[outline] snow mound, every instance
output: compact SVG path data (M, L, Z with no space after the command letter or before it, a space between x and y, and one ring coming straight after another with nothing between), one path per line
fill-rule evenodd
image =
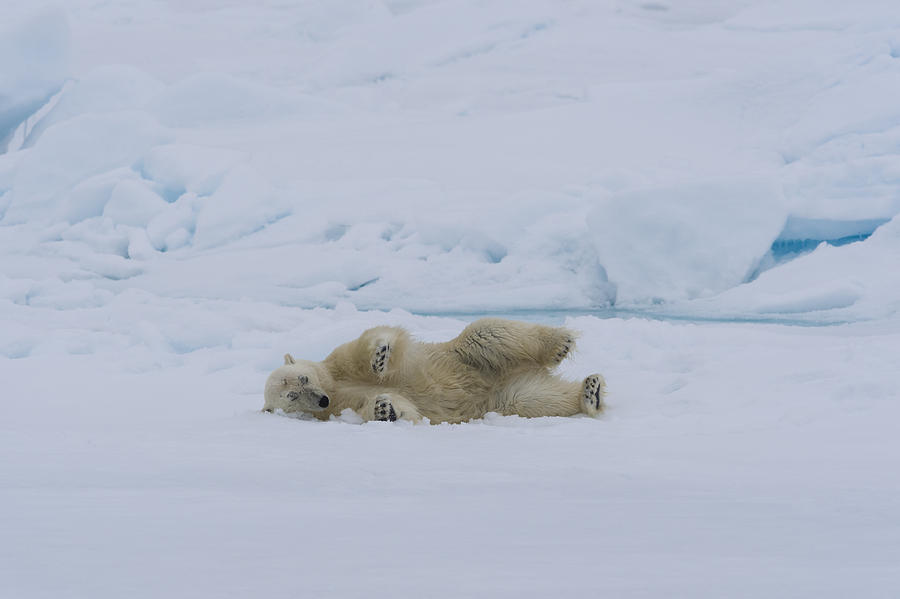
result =
M104 207L102 215L118 223L135 226L146 226L149 221L168 207L168 203L156 193L144 182L131 179L125 179L116 183L110 193L109 199Z
M119 111L139 111L145 109L150 101L161 93L164 88L163 84L146 73L130 65L104 65L93 69L63 90L53 108L31 129L25 142L26 147L33 146L45 130L53 125L83 114L100 114Z
M859 13L837 5L816 9L812 2L782 7L746 0L722 2L523 2L512 14L502 2L409 0L385 2L230 4L218 11L198 3L161 11L77 2L66 17L53 9L12 29L2 44L29 63L0 58L5 103L32 111L3 121L15 140L0 157L0 224L19 258L3 272L28 279L26 263L96 281L106 296L136 287L161 298L243 299L312 308L350 302L360 307L442 313L554 310L650 310L685 316L851 318L890 313L876 272L829 282L773 273L824 269L810 264L832 259L836 269L859 252L894 251L868 235L900 213L900 113L891 99L900 85L894 12L881 3ZM34 9L9 8L16 19ZM299 267L279 268L287 256Z
M655 302L706 297L725 290L743 282L772 244L786 218L779 188L771 181L729 181L619 193L601 200L588 219L600 259L611 281L618 286L618 300L629 302Z
M729 313L796 314L807 313L822 321L839 321L888 317L900 310L900 297L896 292L900 285L900 271L892 266L900 259L900 218L896 217L889 222L880 226L866 240L838 246L822 240L813 251L763 273L753 282L727 290L709 303L700 302L694 309ZM801 232L809 232L813 229L842 236L849 231L859 231L862 224L870 224L874 221L864 221L853 225L815 222L815 226L805 223L810 229L795 223Z
M60 90L69 72L69 26L65 14L58 10L48 10L11 27L7 21L0 30L0 154L5 149L12 135L19 126Z
M209 195L221 185L226 172L238 164L244 162L249 158L247 153L211 146L200 146L189 144L167 144L153 147L142 158L139 166L142 176L158 184L164 196L171 201L176 200L182 193L190 192L200 195Z
M194 243L197 247L203 249L229 242L251 234L285 217L289 212L289 204L287 199L277 194L256 171L248 167L238 167L231 170L224 179L221 185L210 197L203 200L198 211Z
M170 140L170 134L144 112L120 111L100 114L83 114L50 126L42 135L39 143L29 149L19 164L13 179L10 203L4 217L5 223L40 222L54 222L60 219L75 222L101 214L107 198L102 194L86 200L70 201L69 191L88 179L119 168L130 167L150 148Z

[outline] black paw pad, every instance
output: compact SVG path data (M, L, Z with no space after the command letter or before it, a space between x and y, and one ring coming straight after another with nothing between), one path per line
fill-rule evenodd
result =
M372 363L373 372L380 375L384 374L391 352L391 347L387 344L379 345L376 349Z
M591 411L599 411L603 409L603 400L605 393L605 382L600 375L591 375L585 379L584 384L583 397L586 407Z
M566 336L562 341L562 343L555 355L555 359L557 363L562 361L570 352L574 344L575 340L571 337Z
M392 422L397 420L397 414L390 400L386 398L378 398L376 401L374 410L375 420L380 421L390 421Z

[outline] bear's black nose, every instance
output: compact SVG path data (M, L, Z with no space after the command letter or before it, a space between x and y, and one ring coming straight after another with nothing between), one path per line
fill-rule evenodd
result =
M323 408L324 408L328 407L329 403L329 399L327 396L323 396L319 401L319 406Z

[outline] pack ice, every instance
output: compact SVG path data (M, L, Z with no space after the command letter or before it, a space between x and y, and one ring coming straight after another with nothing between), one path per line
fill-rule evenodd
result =
M887 597L900 591L897 456L900 324L900 16L893 2L552 0L388 0L141 3L37 0L0 10L0 455L0 597L199 597L396 596ZM601 419L525 419L492 415L463 425L362 424L352 412L326 424L260 413L263 381L285 352L315 361L372 325L401 325L424 341L447 340L485 313L562 324L582 331L578 352L560 368L571 379L602 371L609 384L609 410Z

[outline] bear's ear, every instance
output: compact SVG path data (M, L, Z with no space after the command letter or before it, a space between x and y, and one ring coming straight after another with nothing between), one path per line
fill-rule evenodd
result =
M295 359L290 355L292 354L286 353L284 357L285 365L290 365L295 363Z

